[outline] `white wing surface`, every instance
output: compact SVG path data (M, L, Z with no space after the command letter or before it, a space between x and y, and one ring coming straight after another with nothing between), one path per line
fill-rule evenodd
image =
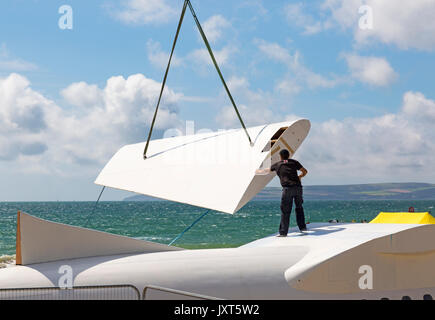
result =
M296 121L285 122L247 128L254 145L250 146L244 131L240 129L161 139L151 141L148 150L147 159L143 159L144 142L125 146L118 151L106 165L95 181L96 184L196 206L232 214L241 208L269 183L274 176L274 172L267 175L256 175L255 170L262 166L267 167L272 163L279 160L279 150L288 148L292 157L310 131L310 122L304 119Z

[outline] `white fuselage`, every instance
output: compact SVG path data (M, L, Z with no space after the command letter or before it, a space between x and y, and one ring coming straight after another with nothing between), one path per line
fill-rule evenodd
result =
M61 287L65 282L65 266L71 271L73 287L90 287L107 286L126 285L136 287L140 298L155 299L178 299L189 298L189 294L198 298L203 296L227 299L379 299L383 298L400 299L405 296L415 299L422 299L424 295L435 296L435 268L427 269L434 261L433 251L424 244L418 255L425 258L420 261L414 259L409 266L401 258L403 249L406 255L414 255L412 247L401 249L394 245L401 242L403 237L417 238L412 234L424 234L425 239L434 232L433 226L396 224L310 224L308 234L304 235L292 229L287 238L267 237L237 248L191 250L89 257L12 267L0 270L0 298L7 298L8 291L4 289ZM396 278L407 266L410 272L426 272L427 282ZM371 275L360 272L359 265L368 265L372 269L372 288L361 287L361 281ZM397 276L393 279L387 274L392 272ZM409 279L413 278L416 274L409 274Z

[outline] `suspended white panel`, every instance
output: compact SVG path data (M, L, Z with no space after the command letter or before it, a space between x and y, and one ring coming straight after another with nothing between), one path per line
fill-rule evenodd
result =
M239 129L194 135L155 140L151 141L147 153L148 158L144 160L142 155L146 143L141 143L125 146L119 150L107 164L96 179L96 184L196 206L232 214L239 210L271 181L275 174L271 173L267 175L256 175L255 170L262 166L267 167L279 160L279 150L288 149L293 155L306 137L310 128L309 120L302 120L278 123L249 128L248 131L254 144L250 145L243 129Z

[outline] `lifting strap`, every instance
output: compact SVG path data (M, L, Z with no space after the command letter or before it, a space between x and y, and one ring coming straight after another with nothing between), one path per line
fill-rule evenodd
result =
M146 158L146 154L152 133L157 114L157 113L161 100L167 77L169 70L173 54L178 37L184 17L185 12L186 10L187 4L189 0L185 0L181 14L176 33L173 43L171 52L166 70L162 84L160 93L155 112L152 121L146 144L143 156L145 160Z
M199 31L205 44L207 48L214 65L218 73L224 87L235 110L241 124L248 138L251 147L253 144L245 125L238 110L234 100L225 81L223 76L217 63L209 43L192 6L189 0L185 0L178 25L175 37L173 43L168 63L162 84L155 112L152 121L150 129L142 158L147 159L146 155L156 118L158 109L160 104L165 85L171 62L173 54L179 34L184 17L187 6L188 5L193 16Z

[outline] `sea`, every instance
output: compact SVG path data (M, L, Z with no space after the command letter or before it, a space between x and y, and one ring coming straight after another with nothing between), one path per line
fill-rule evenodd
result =
M90 202L0 202L0 260L6 261L12 259L15 252L16 220L17 212L19 210L40 218L61 223L93 229L159 243L168 244L203 214L207 210L200 208L168 201L112 202ZM266 236L276 233L280 222L280 201L251 201L234 215L211 211L200 220L193 227L173 244L190 249L230 247L236 247ZM435 200L374 200L372 201L304 201L306 222L327 222L334 219L340 222L352 222L371 221L381 211L394 212L407 211L410 206L414 207L415 211L424 212L434 210ZM291 217L291 226L296 226L294 208Z

